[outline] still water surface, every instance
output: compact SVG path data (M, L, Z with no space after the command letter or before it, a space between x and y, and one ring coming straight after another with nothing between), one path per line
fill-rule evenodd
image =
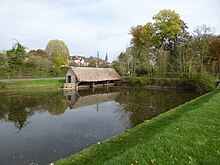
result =
M171 90L158 90L136 89L120 89L112 88L107 90L89 91L81 91L71 95L59 93L31 94L0 94L0 165L12 165L45 164L78 152L98 142L103 141L124 131L125 129L133 127L147 119L149 119L198 96L197 94L190 92Z

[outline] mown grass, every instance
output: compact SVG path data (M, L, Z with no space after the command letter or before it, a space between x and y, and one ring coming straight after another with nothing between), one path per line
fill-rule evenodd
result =
M54 80L50 79L52 80L14 80L0 81L0 92L38 92L53 91L57 91L62 87L65 80L59 79L61 80Z
M90 164L105 164L103 165L116 164L128 165L147 164L210 164L215 165L220 164L220 121L219 123L220 115L220 89L214 91L182 105L156 117L149 121L147 121L131 129L126 131L122 134L103 142L97 144L77 154L73 155L66 159L62 159L54 163L57 165Z

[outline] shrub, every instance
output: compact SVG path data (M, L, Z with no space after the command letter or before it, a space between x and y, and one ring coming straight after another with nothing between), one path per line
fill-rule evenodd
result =
M133 75L131 76L129 76L128 79L129 84L135 86L133 85L137 85L139 81L137 77Z
M212 91L215 87L215 83L214 85L215 80L214 77L209 74L205 72L201 73L196 73L188 75L184 75L182 78L183 84L183 86L192 87L196 90L200 91L201 92L207 92Z
M147 75L145 75L139 78L139 83L142 85L147 85L149 83L149 79Z

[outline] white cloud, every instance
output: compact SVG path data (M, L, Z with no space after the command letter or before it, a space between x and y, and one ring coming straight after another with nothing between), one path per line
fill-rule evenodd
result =
M191 31L195 26L205 24L216 27L216 34L220 34L220 24L219 20L220 10L218 10L220 3L218 0L187 0L183 1L179 0L174 1L172 0L156 0L154 1L146 0L83 0L79 1L67 0L0 0L0 18L1 22L0 31L0 49L8 49L12 46L13 38L17 38L21 42L30 49L44 49L48 41L52 39L62 39L68 46L72 54L79 54L88 56L93 55L99 50L103 57L107 51L111 60L116 59L117 55L128 46L130 38L128 34L130 27L152 21L151 18L162 9L168 9L175 10L188 25Z

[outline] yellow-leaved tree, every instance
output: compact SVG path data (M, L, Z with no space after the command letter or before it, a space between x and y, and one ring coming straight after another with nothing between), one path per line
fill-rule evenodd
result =
M61 40L58 40L57 39L49 41L47 45L45 50L50 59L54 62L55 67L60 68L63 64L64 66L68 65L69 61L69 50L66 44Z

